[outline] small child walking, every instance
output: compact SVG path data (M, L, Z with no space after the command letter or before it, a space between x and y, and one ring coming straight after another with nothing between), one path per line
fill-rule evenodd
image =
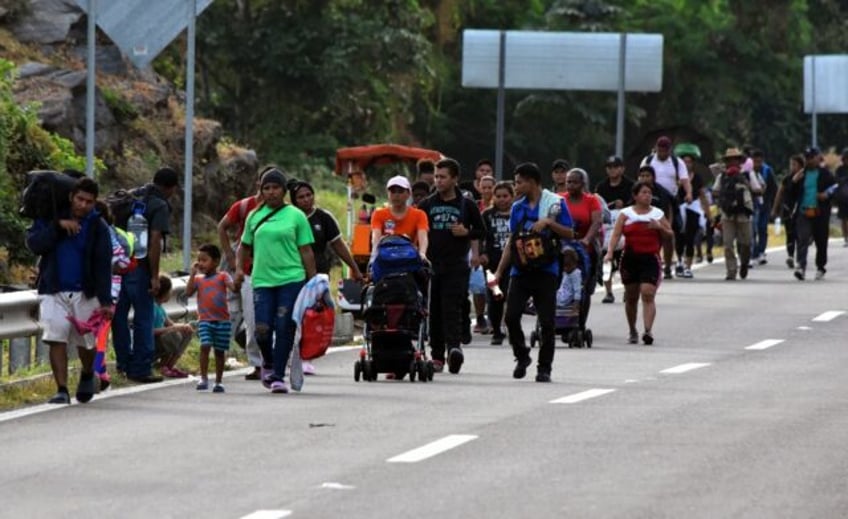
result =
M231 334L231 325L227 302L227 291L236 291L234 281L227 272L218 270L222 255L220 249L212 244L204 244L198 250L197 261L193 264L186 288L186 295L190 297L197 292L198 321L198 333L201 343L200 366L201 378L196 387L198 391L207 390L209 386L208 379L209 352L214 348L215 360L215 382L213 393L225 393L222 381L226 353L229 349Z

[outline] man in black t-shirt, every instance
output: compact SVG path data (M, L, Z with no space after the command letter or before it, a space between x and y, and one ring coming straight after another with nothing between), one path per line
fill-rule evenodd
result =
M607 159L605 166L607 177L596 186L595 191L605 202L609 211L617 211L632 204L633 200L632 189L634 184L632 180L624 176L625 163L619 156L612 156ZM615 299L612 290L612 274L609 279L603 279L606 294L602 301L604 303L613 303ZM621 255L621 250L615 252L611 263L612 273L617 272ZM615 220L613 216L611 224L605 229L605 233L611 233Z
M835 176L839 187L835 194L835 202L837 206L837 215L841 222L841 227L844 241L843 246L848 248L848 146L842 152L841 160L842 164L836 169Z
M153 375L152 369L154 349L153 326L153 314L154 296L159 290L160 259L165 238L170 232L169 226L171 210L167 200L177 192L179 178L178 174L173 168L163 167L155 173L152 184L144 185L144 215L148 228L148 249L146 257L139 260L136 268L123 276L121 290L112 325L113 337L113 345L115 350L118 370L126 373L128 379L141 383L158 382L162 380L161 376ZM128 319L130 308L134 311L132 337L130 337L130 329Z
M458 374L465 357L460 346L462 321L463 301L467 301L470 270L469 265L469 251L471 267L479 266L479 242L484 237L485 229L480 213L475 202L463 196L457 185L460 174L460 164L452 159L442 159L436 164L435 181L436 192L421 202L419 208L427 214L429 225L429 244L427 256L432 265L433 275L431 283L429 320L432 358L437 371L443 370L446 349L448 369L451 373Z

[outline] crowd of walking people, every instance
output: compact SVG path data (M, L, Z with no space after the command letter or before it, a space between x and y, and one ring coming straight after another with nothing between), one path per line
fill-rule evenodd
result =
M605 177L592 189L589 172L557 158L547 174L534 162L519 163L504 182L495 179L491 161L478 161L471 184L461 184L462 170L457 160L418 161L416 179L400 173L386 182L387 204L370 214L372 248L386 236L405 236L430 268L428 344L434 370L460 374L473 333L490 336L491 345L510 344L514 358L513 378L523 379L532 361L522 321L526 313L535 314L539 344L535 381L550 383L557 333L584 335L596 285L604 287L603 303L614 303L613 273L621 274L628 343L653 345L657 292L663 279L693 279L693 264L713 261L714 246L723 246L726 281L747 280L751 269L766 264L770 220L786 234L786 264L799 281L807 279L809 245L815 244L815 280L825 278L832 206L836 205L845 247L848 243L848 147L835 173L825 166L820 150L810 146L790 159L788 170L781 180L760 149L727 148L718 163L706 165L696 147L674 144L664 136L634 169L635 181L628 177L624 160L614 155L605 161ZM170 198L178 189L178 173L169 167L158 170L150 183L136 190L127 216L101 202L99 185L86 177L75 182L67 209L52 220L36 219L27 232L27 245L39 258L40 319L57 389L50 403L69 403L67 347L77 347L82 370L75 397L84 404L109 383L95 363L95 323L111 321L117 371L136 383L156 383L166 377L188 377L176 364L195 334L201 347L198 389L225 393L222 376L229 344L241 334L248 363L254 368L245 378L259 381L273 393L288 393L287 373L298 324L292 319L294 304L309 279L331 271L333 254L346 266L351 279L367 283L369 272L358 264L344 240L336 216L318 206L314 188L306 181L291 178L271 165L258 173L255 192L233 203L218 224L219 243L200 245L187 282L186 295L198 294L197 325L171 323L162 307L170 299L171 280L161 273L161 255L170 232ZM209 383L209 354L215 358L214 382ZM641 337L638 322L640 300L642 315Z

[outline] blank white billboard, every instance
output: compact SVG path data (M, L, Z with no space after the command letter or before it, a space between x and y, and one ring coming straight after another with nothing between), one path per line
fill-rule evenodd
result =
M618 91L619 86L620 33L588 33L521 31L506 31L505 50L505 89ZM627 34L625 66L625 87L626 91L657 92L662 90L663 38L662 34ZM500 41L500 30L474 30L468 29L463 32L462 85L466 87L497 88Z
M816 113L848 113L848 55L818 55L804 57L804 113L812 113L814 104ZM815 67L815 99L813 99L813 71Z

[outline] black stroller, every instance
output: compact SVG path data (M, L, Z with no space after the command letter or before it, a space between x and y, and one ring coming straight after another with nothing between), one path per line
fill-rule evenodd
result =
M363 332L365 346L360 352L360 358L354 363L354 380L376 381L380 373L393 374L398 381L408 374L411 383L417 379L424 382L433 380L435 371L432 361L427 358L426 351L430 272L424 265L412 268L383 272L376 283L368 285L363 289L362 312L365 322Z

